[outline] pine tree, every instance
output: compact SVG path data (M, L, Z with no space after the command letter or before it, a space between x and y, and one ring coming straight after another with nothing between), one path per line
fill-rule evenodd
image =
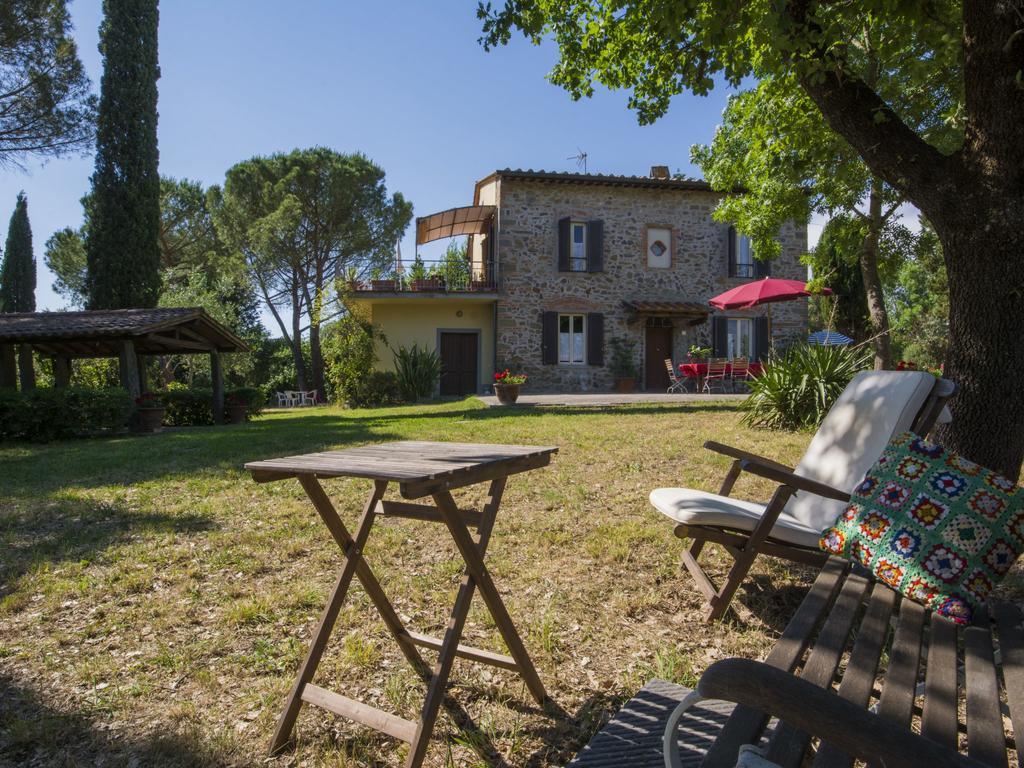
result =
M160 289L158 236L160 225L160 187L157 138L158 22L158 0L103 0L104 18L100 30L100 48L104 61L98 121L95 171L92 180L93 200L87 244L87 285L89 309L102 309L156 306Z
M32 247L32 238L25 195L22 191L18 196L15 209L10 220L3 263L0 269L0 304L3 312L35 312L36 265ZM19 347L18 366L23 391L35 387L35 379L32 347L26 343Z
M36 266L32 248L32 236L27 211L27 200L23 192L18 195L15 209L10 221L6 243L3 265L0 269L0 306L3 312L33 312L35 308Z

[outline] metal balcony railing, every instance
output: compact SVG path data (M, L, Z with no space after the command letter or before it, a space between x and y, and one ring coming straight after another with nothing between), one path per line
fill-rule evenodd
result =
M417 279L412 278L413 266L405 266L399 273L378 279L364 280L354 288L359 291L384 292L443 292L454 293L493 292L498 290L497 271L493 263L458 264L442 261L429 262L425 260L424 265L426 275Z

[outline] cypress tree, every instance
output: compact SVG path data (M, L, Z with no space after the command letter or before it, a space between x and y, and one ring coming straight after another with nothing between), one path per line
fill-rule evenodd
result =
M0 304L3 312L35 312L36 265L32 249L32 236L27 211L27 200L23 191L18 195L15 209L10 220L5 249L3 264L0 268Z
M18 196L15 209L10 220L3 263L0 269L0 302L3 312L35 312L36 265L32 247L32 238L25 195L22 191ZM22 344L19 349L18 366L23 391L35 387L33 353L30 345Z
M100 30L100 49L104 62L98 120L95 170L92 180L92 207L87 243L87 288L89 309L105 309L155 306L160 292L159 258L160 196L157 137L158 23L158 0L103 0L104 17Z

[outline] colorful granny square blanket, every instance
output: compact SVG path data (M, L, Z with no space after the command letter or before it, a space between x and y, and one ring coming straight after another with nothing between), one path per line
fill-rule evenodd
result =
M851 496L851 504L820 539L820 547L827 552L855 560L900 593L959 623L970 623L974 608L982 604L1024 550L1024 492L1009 480L909 432L894 438Z

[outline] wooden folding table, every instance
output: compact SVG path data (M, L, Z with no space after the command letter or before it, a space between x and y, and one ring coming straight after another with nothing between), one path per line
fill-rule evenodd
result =
M483 561L508 476L548 465L557 448L548 447L404 441L246 463L255 481L263 483L296 477L344 554L342 567L275 730L269 749L272 755L288 744L302 703L313 704L411 744L406 767L418 767L423 761L456 656L519 673L536 702L544 704L548 696ZM466 567L443 638L435 638L406 629L362 554L377 516L407 518L446 524ZM312 681L353 577L358 579L409 662L427 685L427 694L417 723L313 685ZM363 478L374 481L354 534L348 532L318 479L337 477ZM509 651L508 656L459 644L475 588L479 590ZM452 490L489 481L488 499L479 511L459 508L451 495ZM410 500L430 496L433 505L383 499L389 483L397 483L401 497ZM439 651L432 669L425 663L417 647ZM468 528L476 528L475 539Z

